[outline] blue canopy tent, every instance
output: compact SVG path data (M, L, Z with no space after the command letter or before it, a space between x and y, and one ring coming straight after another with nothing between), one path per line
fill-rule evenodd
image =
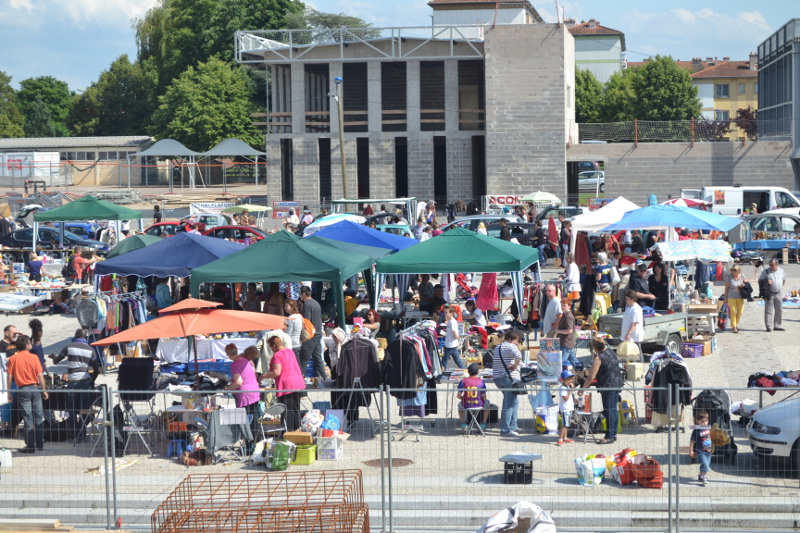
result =
M244 245L217 238L188 233L179 233L173 237L165 238L160 242L96 264L95 273L99 275L109 274L168 277L172 276L181 278L189 276L192 270L244 249Z
M390 233L377 230L353 222L348 220L343 220L314 233L315 237L331 240L347 242L364 246L389 249L394 252L407 248L417 243L415 239L404 237Z
M641 208L625 213L619 221L606 227L601 231L616 231L620 230L684 228L698 230L716 230L725 232L729 231L742 223L741 219L689 208L672 205L654 205Z

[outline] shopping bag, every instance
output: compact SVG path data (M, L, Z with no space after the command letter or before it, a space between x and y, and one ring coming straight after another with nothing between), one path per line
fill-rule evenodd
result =
M661 488L663 484L664 478L663 473L657 460L648 455L637 455L631 460L634 476L637 484L645 488Z
M617 351L618 358L620 362L640 362L640 351L638 346L636 343L629 341L624 341L618 346Z
M555 405L552 394L546 389L540 389L535 395L531 394L527 395L532 408L535 412L537 408L542 407L547 407Z
M609 472L614 480L621 485L627 485L632 483L636 480L633 472L631 460L636 456L636 451L629 448L626 448L617 454L616 453L611 461L612 466L609 468Z
M729 314L729 307L727 303L723 303L718 313L718 323L717 327L722 330L726 329L727 321Z
M555 434L558 430L558 420L559 416L558 411L558 407L554 405L551 406L535 408L536 420L536 428L539 433Z
M606 471L606 463L605 458L597 457L593 455L586 455L581 458L576 458L574 461L579 484L583 486L596 486L602 483L603 477Z
M556 533L556 527L550 515L539 506L526 501L521 501L495 514L476 532L478 533L496 533L514 531L525 533Z

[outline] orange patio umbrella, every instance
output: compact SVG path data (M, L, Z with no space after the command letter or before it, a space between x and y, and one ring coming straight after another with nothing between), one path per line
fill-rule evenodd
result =
M190 298L161 310L159 317L114 335L92 343L94 345L105 345L142 340L175 337L189 337L191 346L195 335L284 329L286 318L282 316L252 312L221 309L216 309L219 303ZM194 352L195 370L197 375L197 353L195 348Z

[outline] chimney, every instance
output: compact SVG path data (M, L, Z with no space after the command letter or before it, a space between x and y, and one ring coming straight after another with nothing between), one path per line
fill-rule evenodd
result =
M598 26L599 24L599 22L594 18L590 18L588 22L587 27L592 28L594 28Z
M699 57L695 57L693 58L692 59L692 73L698 72L704 69L703 60Z
M750 52L749 57L749 69L752 70L757 70L758 68L758 57L756 53L752 52Z
M577 25L576 20L577 19L572 18L568 18L564 20L564 22L565 26L569 29Z
M730 57L726 56L723 56L722 60L725 62L729 62L730 61Z

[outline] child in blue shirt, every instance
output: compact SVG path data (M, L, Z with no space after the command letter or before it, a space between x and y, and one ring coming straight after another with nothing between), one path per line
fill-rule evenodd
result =
M707 412L702 410L695 413L695 423L697 427L693 431L690 439L689 452L691 458L697 458L700 465L700 471L698 477L698 481L704 486L706 486L712 451L712 446L711 433L709 425L709 416Z

